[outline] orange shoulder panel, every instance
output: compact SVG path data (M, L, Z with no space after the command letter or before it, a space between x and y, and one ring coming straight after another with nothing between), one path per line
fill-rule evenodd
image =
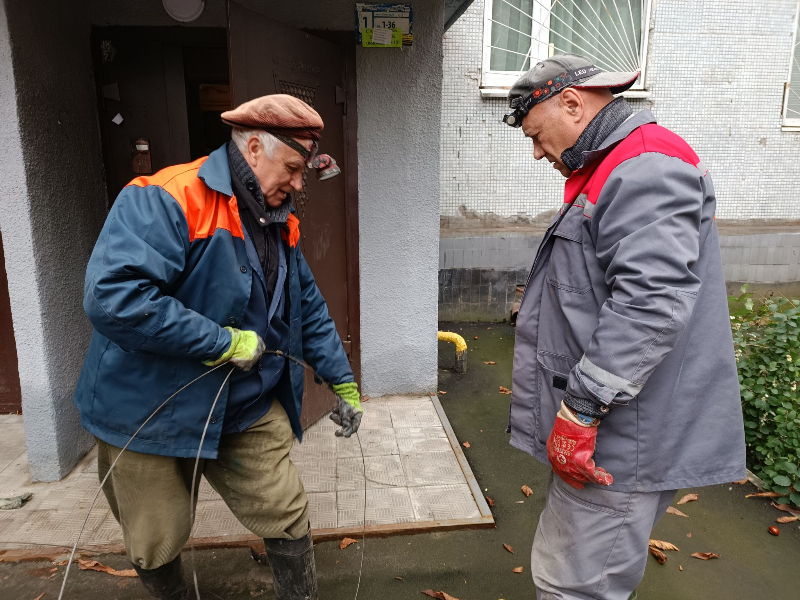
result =
M139 177L128 184L139 187L152 186L161 187L179 203L187 219L190 241L211 237L217 229L227 230L235 237L243 239L244 235L235 197L229 197L210 188L196 175L207 157L203 157L191 163L167 167L151 176Z
M287 224L289 229L288 233L282 230L281 233L283 239L288 243L290 247L297 247L300 237L299 224L299 220L295 215L290 213L287 220Z

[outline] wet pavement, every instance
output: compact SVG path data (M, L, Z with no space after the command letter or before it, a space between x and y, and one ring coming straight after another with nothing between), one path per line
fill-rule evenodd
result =
M469 346L469 373L463 377L440 369L440 399L459 441L471 444L464 452L481 487L492 500L497 529L430 533L366 539L360 600L419 599L423 589L443 590L461 600L521 600L535 597L530 576L530 549L538 516L542 508L549 469L509 445L505 429L510 396L499 394L499 385L510 387L514 329L502 324L440 325L463 335ZM660 565L650 556L645 577L638 590L640 599L756 599L791 600L800 597L796 571L800 560L800 521L780 526L780 536L774 538L767 530L783 514L770 506L768 500L743 498L756 490L752 485L725 485L682 491L699 493L699 500L679 507L689 518L665 514L652 536L676 544L681 552L669 552L667 564ZM197 551L198 574L202 599L272 598L268 569L253 561L247 548ZM356 590L362 546L360 541L341 551L334 541L315 546L322 600L352 600ZM0 598L18 600L57 599L64 568L48 563L0 564ZM73 569L65 598L94 600L116 598L123 600L147 598L136 580ZM119 569L127 568L125 556L100 556L95 559ZM689 557L692 552L715 552L722 558L705 562ZM453 350L443 343L439 351L445 363ZM532 487L534 494L526 499L520 489L523 484ZM513 547L513 554L503 548L504 542ZM513 568L523 566L522 574L512 573Z

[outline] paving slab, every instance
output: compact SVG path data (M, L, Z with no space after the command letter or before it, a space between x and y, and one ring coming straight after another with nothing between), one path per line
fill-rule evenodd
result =
M296 464L309 498L312 528L319 539L359 533L385 534L397 531L493 525L491 514L436 396L393 396L364 402L365 412L358 438L338 438L334 435L335 425L325 417L307 430L302 444L295 441L289 456ZM11 558L16 550L33 550L39 547L72 546L99 489L95 447L61 482L33 483L28 478L22 417L14 415L0 419L0 495L33 493L33 499L16 511L0 511L0 557ZM197 546L248 543L257 539L244 528L205 479L201 480L193 538ZM99 495L78 541L81 548L121 549L122 535L103 495ZM442 485L453 485L455 501L445 510L442 505Z

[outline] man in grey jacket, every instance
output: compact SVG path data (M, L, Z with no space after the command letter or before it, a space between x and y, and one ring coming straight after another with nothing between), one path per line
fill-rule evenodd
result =
M538 525L532 551L532 571L539 599L627 599L644 575L650 532L680 488L711 485L746 477L743 420L721 259L715 222L715 197L709 172L684 140L658 125L649 110L634 114L624 99L613 97L632 86L639 73L603 73L586 58L563 53L539 63L518 80L509 93L512 112L503 119L532 139L535 159L546 158L566 178L564 203L545 234L532 267L518 315L510 419L511 444L553 467L546 504Z

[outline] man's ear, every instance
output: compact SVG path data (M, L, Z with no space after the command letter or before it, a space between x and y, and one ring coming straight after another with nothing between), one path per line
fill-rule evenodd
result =
M246 156L245 157L249 165L252 167L257 163L257 158L263 150L260 141L257 136L253 135L249 140L248 139Z
M582 118L584 110L584 103L581 94L572 88L566 88L560 95L562 108L569 118L575 122L578 122Z

